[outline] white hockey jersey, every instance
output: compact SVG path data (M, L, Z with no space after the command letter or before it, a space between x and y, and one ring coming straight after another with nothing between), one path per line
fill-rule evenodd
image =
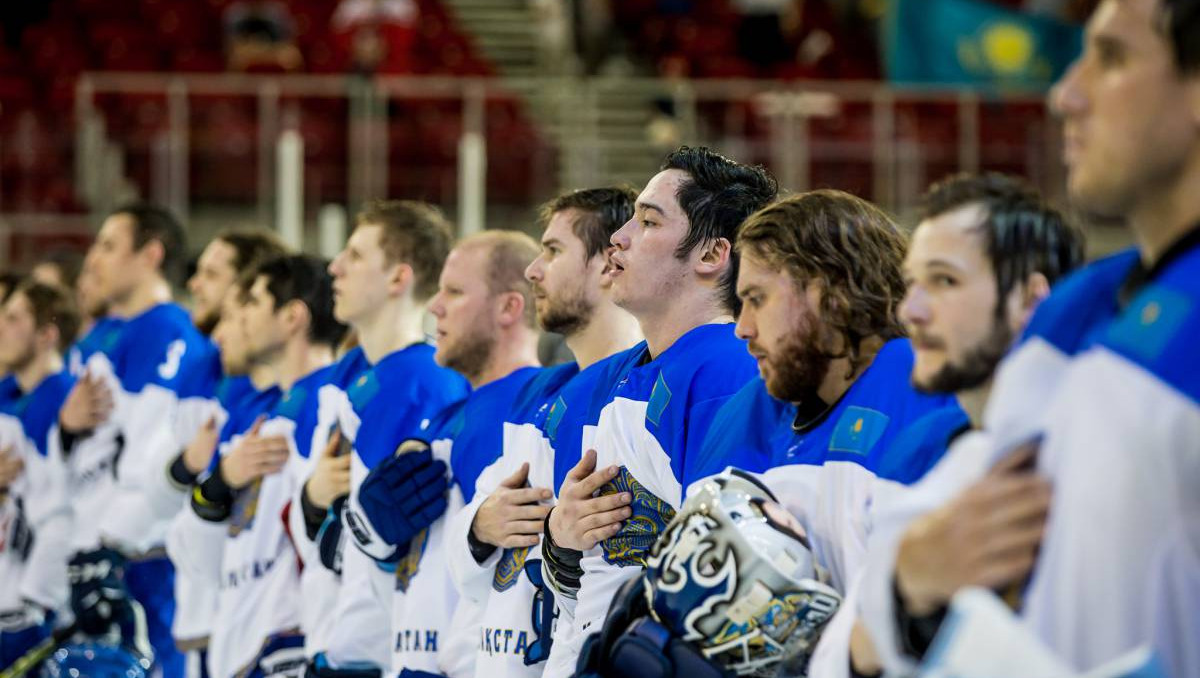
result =
M480 607L479 635L475 658L475 676L501 676L512 678L540 676L548 653L553 612L553 596L535 584L530 575L541 581L540 546L497 550L482 562L477 562L469 549L469 535L474 518L480 506L502 481L526 463L530 464L528 482L531 487L551 488L553 481L553 452L544 431L545 423L563 387L579 373L577 365L571 363L544 369L528 381L512 403L503 425L502 452L483 470L475 484L474 497L463 510L447 515L446 526L448 564L461 597Z
M0 582L0 631L19 628L21 612L27 602L51 612L63 611L67 601L66 564L70 556L70 533L72 517L57 423L58 413L74 381L65 371L46 378L29 393L20 393L14 378L0 379L0 447L23 461L25 467L0 502Z
M1043 642L1076 671L1088 670L1140 647L1151 648L1170 676L1200 676L1200 562L1195 558L1200 549L1200 456L1194 452L1200 435L1200 354L1194 341L1200 330L1200 229L1173 247L1152 271L1141 271L1137 252L1126 252L1093 264L1061 283L1038 309L1022 343L1001 366L984 421L985 434L960 437L943 461L887 515L880 517L864 579L861 613L884 662L895 671L913 666L898 649L891 577L898 539L910 521L947 500L979 477L1013 444L1041 435L1037 469L1052 481L1054 492L1047 527L1033 575L1024 593L1021 616Z
M654 359L647 359L631 368L611 391L597 423L594 445L597 452L597 468L615 464L620 468L618 476L600 491L605 494L628 491L632 496L632 514L618 534L584 553L581 563L583 573L569 632L561 622L556 629L551 659L545 675L558 678L560 671L571 670L587 635L599 631L612 599L621 583L641 572L647 552L682 503L683 489L691 480L692 466L717 411L732 395L757 374L757 366L740 339L735 338L733 324L708 324L692 329Z
M404 557L393 573L391 566L374 560L391 556L396 546L384 543L365 519L344 525L349 543L342 557L342 582L326 654L332 666L367 663L397 671L405 667L436 672L440 647L441 613L454 596L442 563L430 573L443 579L420 585L420 591L428 597L416 606L423 616L421 622L408 625L401 603L394 601L394 591L415 574L416 561ZM353 444L350 503L357 504L357 491L371 469L391 455L405 439L421 436L421 431L440 410L465 396L469 386L460 375L433 362L434 346L421 342L388 355L358 377L348 390L349 407L343 407L339 417L342 432ZM412 548L418 562L423 551L439 551L433 534L414 541Z

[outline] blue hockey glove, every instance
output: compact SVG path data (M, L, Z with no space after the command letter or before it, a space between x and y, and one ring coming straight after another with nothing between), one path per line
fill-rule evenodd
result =
M446 463L433 459L431 450L425 444L422 449L398 454L383 461L365 479L358 493L358 501L371 525L382 540L393 546L405 545L419 532L428 527L444 513L447 507L446 492L449 487Z
M68 577L71 588L71 606L78 625L83 632L92 636L100 636L108 633L113 625L123 628L132 624L133 612L128 591L124 581L125 558L115 550L108 548L101 548L93 551L77 553L68 563Z

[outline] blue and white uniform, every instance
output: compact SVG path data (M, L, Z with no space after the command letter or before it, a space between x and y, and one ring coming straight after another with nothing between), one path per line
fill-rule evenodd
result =
M318 545L314 538L310 538L301 506L304 486L314 469L317 459L322 452L331 432L325 431L325 441L316 447L309 457L297 460L302 466L299 470L301 479L293 494L292 509L288 514L291 535L303 565L300 580L301 629L304 635L306 654L311 657L326 649L335 619L331 612L337 604L341 580L340 576L322 565ZM319 410L336 413L339 418L344 408L350 408L347 392L353 382L370 366L361 347L356 347L348 352L335 363L327 381L318 391Z
M1061 282L1036 312L1021 343L1000 367L984 419L984 433L960 436L940 463L878 521L865 578L861 612L885 666L898 670L912 665L896 646L892 577L898 540L911 520L939 506L978 479L1014 445L1041 435L1037 470L1052 482L1053 494L1046 530L1020 615L1039 638L1074 670L1085 671L1142 646L1151 648L1170 676L1200 676L1200 605L1200 529L1200 455L1194 454L1200 434L1200 352L1195 349L1200 327L1200 229L1173 247L1150 272L1141 270L1137 253L1131 250L1094 263Z
M353 445L350 504L357 506L357 491L371 469L390 456L405 439L418 437L437 413L466 396L470 386L460 375L435 363L433 346L422 342L389 354L361 375L348 389L348 406L341 409L339 419L342 432ZM415 655L405 650L416 643L397 643L391 633L400 604L392 601L399 582L398 576L380 566L374 558L388 559L395 546L384 543L365 520L345 525L347 538L355 547L346 546L342 561L342 581L328 645L324 650L333 667L366 662L386 669L390 665L398 672L406 660L416 663L411 667L435 670L437 639L430 645L422 643ZM418 605L425 617L420 627L440 631L441 612L452 593L443 564L439 563L433 576L442 578L443 582L432 581L421 589L429 598ZM356 515L364 515L359 507Z
M21 393L15 379L10 377L0 381L0 448L23 461L23 470L0 501L0 581L4 582L0 594L0 665L6 665L29 649L48 630L42 626L42 612L57 613L65 607L67 600L66 564L70 556L69 544L72 514L67 493L57 421L59 411L73 384L73 378L65 371L47 377L29 393Z
M68 349L66 359L68 370L75 378L81 377L87 362L94 353L111 351L120 337L120 331L124 324L124 319L112 317L101 317L96 320L86 334L78 340Z
M106 541L135 556L125 575L131 592L146 609L150 640L167 676L182 675L182 662L170 633L174 609L174 573L169 561L160 555L170 522L186 502L186 488L177 487L168 474L169 465L200 428L211 411L211 401L219 374L219 359L212 344L192 324L186 309L165 302L121 323L114 335L101 335L86 363L86 370L105 381L115 401L110 419L66 452L73 506L78 519L74 521L72 547L87 551Z
M237 493L233 511L227 524L220 573L220 597L209 650L209 671L214 676L247 674L260 664L277 666L290 648L292 658L303 658L300 601L298 595L301 563L289 529L287 513L300 507L291 505L293 495L306 476L307 460L323 449L331 426L335 423L338 412L320 409L319 391L329 380L335 368L328 365L296 381L282 396L259 431L262 437L283 436L292 452L284 469L253 483Z
M643 350L643 361L632 367L612 389L597 422L594 444L597 454L597 467L618 465L619 475L600 491L605 494L629 491L633 497L631 515L618 534L584 553L580 564L583 571L569 632L562 623L558 624L546 675L558 676L560 671L571 670L587 635L599 631L614 595L623 582L640 573L647 552L683 501L683 490L693 479L690 471L716 413L731 396L757 374L757 366L730 324L710 324L691 329L653 360ZM570 600L559 600L560 606L570 606Z
M911 424L896 437L877 470L878 478L867 518L867 539L869 545L872 516L902 498L905 491L941 459L954 440L970 431L970 420L959 406L950 406L932 411ZM825 678L850 678L850 662L849 649L852 632L858 617L857 601L861 595L861 570L851 573L841 608L825 628L808 666L808 674Z
M202 520L189 508L180 512L173 521L167 535L167 551L176 569L177 606L173 629L178 646L184 651L205 650L198 659L207 663L207 650L214 627L221 587L219 574L224 551L225 525ZM267 415L277 406L281 394L274 385L258 391L248 377L231 377L223 380L217 388L219 408L216 421L219 427L217 449L205 475L215 472L221 458L253 425L260 416ZM194 667L189 653L189 675L201 675L199 666ZM187 583L186 587L178 586L181 581Z
M544 433L544 424L564 386L580 374L575 362L543 369L528 381L512 403L503 423L502 453L478 475L472 499L457 513L447 515L447 560L461 597L480 607L479 635L475 661L475 676L540 676L545 655L529 651L531 644L544 635L547 648L553 614L545 615L543 628L533 627L536 587L527 574L529 568L535 568L540 576L540 546L496 550L482 562L477 562L471 552L469 535L477 510L492 492L525 463L529 464L528 484L532 487L550 487L553 481L553 452Z
M868 515L876 490L886 483L911 482L931 466L928 456L900 458L909 452L893 444L916 421L936 410L958 407L952 396L919 394L911 385L913 354L908 339L890 339L840 399L812 422L795 422L796 407L789 404L768 440L770 459L768 468L754 468L736 457L725 456L725 464L707 462L701 473L708 476L718 466L733 466L761 474L762 479L804 528L817 561L830 573L830 585L844 595L854 573L862 566L868 529ZM723 412L717 421L735 426L736 414ZM761 378L747 386L762 395L766 389ZM720 449L706 449L706 458L721 458ZM728 407L737 408L745 390ZM750 411L744 420L754 423L756 415ZM754 407L758 397L748 401Z

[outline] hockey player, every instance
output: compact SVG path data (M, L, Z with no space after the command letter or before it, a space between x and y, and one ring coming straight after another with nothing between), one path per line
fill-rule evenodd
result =
M904 670L924 654L949 600L963 586L1021 590L1019 612L1028 628L1071 669L1084 672L1138 648L1149 649L1160 670L1171 676L1200 675L1199 630L1200 567L1196 563L1200 479L1193 450L1200 428L1195 338L1200 325L1200 230L1200 55L1200 5L1182 0L1105 0L1088 21L1084 53L1057 85L1050 100L1064 122L1069 194L1087 212L1126 220L1138 247L1099 261L1064 280L1038 308L1020 344L1000 366L984 417L983 435L961 437L929 475L878 521L859 608L885 669ZM954 629L948 625L942 646L953 651Z
M299 559L288 535L286 514L294 491L300 480L300 461L322 449L336 412L321 412L317 395L332 371L333 351L346 329L333 318L331 281L325 261L303 254L267 260L248 273L243 282L244 307L239 311L250 364L270 366L282 396L264 420L260 419L229 446L216 468L193 492L192 509L198 518L211 524L206 537L186 546L189 552L182 560L192 564L208 564L208 572L194 571L198 578L206 573L220 589L209 645L208 666L210 675L300 676L304 671L303 640L300 634L300 606L294 592L299 588Z
M933 186L925 196L921 220L914 233L904 264L906 295L898 310L913 344L912 385L929 394L953 394L959 406L938 409L914 421L896 436L875 470L878 478L869 501L873 511L888 503L889 495L919 479L944 453L950 442L981 422L993 371L1039 302L1048 294L1051 284L1081 263L1083 254L1082 236L1020 180L997 174L957 176ZM832 676L849 674L847 651L856 612L852 604L843 607L823 635L809 671L811 675ZM864 647L855 670L865 674L872 669L869 645ZM864 530L849 531L859 549L869 535ZM856 638L861 648L865 639L861 627ZM866 516L859 525L869 526Z
M66 564L69 557L71 513L56 419L73 381L64 368L63 353L73 339L79 322L69 291L37 283L25 283L16 287L0 310L0 362L12 370L11 376L0 382L0 581L5 582L0 592L0 667L7 667L47 635L55 616L65 609L67 602Z
M202 333L210 335L219 320L227 291L235 285L240 274L253 268L259 261L285 253L285 247L280 239L272 232L258 229L227 229L222 231L205 247L197 261L195 273L187 280L187 288L192 298L192 320Z
M173 570L161 550L169 522L184 504L186 493L171 482L166 472L171 460L200 427L219 373L211 345L191 323L186 311L171 302L170 281L177 275L184 249L183 227L164 209L146 205L131 205L117 209L104 222L84 264L92 286L121 324L88 359L84 375L77 381L60 414L76 516L72 546L82 552L75 558L83 575L104 570L85 566L130 557L137 559L125 568L127 585L146 610L150 640L166 676L182 676L182 660L169 633L174 609ZM98 583L81 580L71 593L76 615L91 615L102 602L90 594Z
M394 573L395 548L362 517L358 492L369 471L393 455L401 441L418 434L422 425L442 409L466 396L468 386L462 377L435 363L435 351L423 332L424 316L451 247L451 226L437 208L410 200L374 203L358 216L356 227L343 251L331 262L335 294L335 313L357 332L368 368L349 385L339 413L339 429L353 449L349 464L349 496L346 505L355 508L343 518L335 512L330 518L343 524L346 537L355 543L339 555L342 581L334 609L317 612L331 619L328 639L312 666L317 675L340 675L363 668L386 671L402 648L396 646L392 632L392 600L397 581ZM448 586L431 583L424 606L434 627L439 611L447 605ZM331 491L323 495L321 479L314 477L305 488L304 513L312 516L314 503L332 503ZM328 543L334 524L324 526L324 560L335 547ZM378 567L371 555L387 563Z
M66 353L67 367L74 378L83 376L85 364L92 354L115 342L122 321L110 315L107 309L107 303L93 284L94 275L85 263L78 278L75 290L75 298L80 316L80 326L79 337Z
M947 398L919 395L909 383L913 355L896 312L903 292L901 265L906 243L898 228L881 210L860 199L838 191L820 190L781 200L749 216L739 229L735 248L741 256L737 290L743 306L736 330L757 360L761 377L748 382L718 413L691 472L702 478L732 465L759 474L797 521L814 558L839 595L861 559L868 507L879 475L889 463L909 471L885 455L888 445L907 424L948 405ZM613 647L597 647L594 641L586 650L580 669L596 670L607 662ZM772 601L730 601L729 615L759 617ZM801 645L788 646L789 660L801 667L815 640L815 633ZM616 639L622 630L606 628L602 637ZM714 653L723 665L731 666L729 657Z
M272 232L259 229L228 229L219 233L205 248L198 259L195 273L186 284L192 298L191 318L198 329L212 339L220 355L222 375L203 425L186 447L171 463L168 473L180 488L190 488L213 461L225 424L236 424L230 420L230 412L245 411L252 400L262 395L247 375L241 329L234 326L238 319L225 323L222 339L217 337L217 329L226 310L233 313L240 307L236 283L239 275L254 268L264 260L284 254L285 246ZM198 654L206 645L217 593L189 580L185 569L176 573L176 613L171 627L177 646L187 654L188 676L198 676L204 658ZM229 356L223 355L227 348L236 354ZM246 427L240 427L234 432L243 433Z
M616 250L611 256L612 300L636 317L647 342L636 363L609 390L597 423L594 446L565 478L557 504L549 515L542 553L560 605L573 609L573 623L557 625L546 674L559 677L571 673L585 636L598 630L617 587L640 572L647 551L680 505L694 458L718 408L754 375L754 365L742 341L734 337L732 320L739 307L734 288L738 268L732 240L740 221L775 198L777 183L761 168L741 165L705 149L684 148L672 153L638 197L634 217L611 237Z
M454 678L474 675L475 648L478 642L478 605L468 598L459 599L447 571L444 512L452 515L472 499L478 475L499 455L506 415L524 386L545 371L536 369L536 337L530 288L522 273L538 253L533 239L513 231L486 231L459 242L446 260L430 310L436 319L438 364L452 368L468 380L473 390L468 397L436 414L400 452L379 464L362 484L360 507L348 514L356 544L376 558L394 563L392 614L392 675L443 674ZM379 440L379 452L395 450L398 441ZM386 543L393 552L380 559L377 548ZM370 542L361 538L359 531L369 534Z
M222 450L226 452L234 436L242 436L259 416L271 410L279 399L273 365L248 362L245 335L240 314L242 304L239 286L235 283L226 293L219 320L210 335L219 350L224 377L217 390L217 412L196 435L182 454L188 469L204 466L199 476L214 469ZM187 534L189 530L207 532L206 524L190 510L183 510L174 519L167 535L167 550L176 569L176 581L190 582L191 592L184 592L177 586L177 608L172 631L180 650L186 653L188 677L207 675L207 648L219 592L218 584L212 576L193 577L188 572L197 568L183 559L194 556L202 563L209 563L208 555L189 553L187 547L205 537Z
M610 357L629 349L641 339L636 320L608 299L607 252L610 236L631 217L636 194L631 189L607 188L569 192L542 207L541 253L524 272L531 285L540 328L562 334L578 362L548 368L528 382L505 417L502 453L478 476L473 499L463 510L448 518L447 549L450 568L461 595L481 605L480 638L476 652L475 675L539 676L547 656L553 619L553 598L541 582L539 538L554 483L555 452L547 435L548 427L559 425L568 409L587 406L576 398L570 403L563 399L564 389L572 384L590 394ZM577 447L563 452L573 466L583 452Z
M762 478L804 528L819 563L829 572L833 589L844 593L849 575L860 566L867 510L876 481L882 471L920 473L911 460L892 460L886 453L892 440L910 423L932 411L952 404L947 397L918 395L909 383L913 356L896 311L904 291L901 267L907 243L888 215L866 201L838 191L820 190L785 199L749 217L739 230L736 247L743 259L737 288L744 305L737 330L758 362L761 379L751 382L717 416L711 440L706 442L696 473L704 477L729 465L764 474Z

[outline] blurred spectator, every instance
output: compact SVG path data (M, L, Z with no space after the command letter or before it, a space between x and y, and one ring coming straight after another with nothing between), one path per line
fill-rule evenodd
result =
M609 0L576 0L576 33L578 50L582 61L585 75L591 76L597 74L608 59L615 36L613 12Z
M542 56L542 62L546 71L552 74L561 75L567 71L571 37L568 8L565 0L528 0L537 18L538 28L538 46Z
M664 154L682 145L683 133L674 98L667 95L662 95L655 98L651 104L650 116L645 129L646 141L653 148ZM675 54L662 58L658 64L659 76L672 83L686 80L692 76L691 68L687 59L681 55Z
M838 64L846 54L838 49L839 41L837 37L841 32L838 21L826 0L794 0L782 18L782 30L788 45L792 67L796 71L795 75L812 78L832 78L842 76Z
M263 71L280 70L287 72L299 70L303 65L301 54L295 43L294 22L285 4L273 0L243 0L230 4L223 16L227 44L229 69L235 71Z
M378 72L396 74L412 73L415 69L413 50L416 37L419 9L414 0L341 0L331 20L334 41L344 61L352 70L366 74Z
M78 252L69 250L53 250L36 263L30 272L30 278L34 281L48 285L74 289L83 264L83 255Z
M742 57L761 69L769 68L788 59L790 51L783 32L783 14L792 9L793 0L733 0L733 5L740 15L737 36L738 50Z

